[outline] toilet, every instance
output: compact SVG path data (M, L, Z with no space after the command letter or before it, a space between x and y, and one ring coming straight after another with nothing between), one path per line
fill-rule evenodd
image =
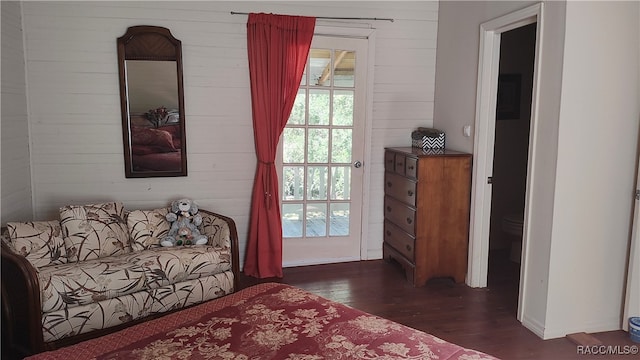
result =
M523 219L524 217L522 213L511 213L504 216L502 220L502 231L507 234L513 239L512 241L510 253L510 260L520 264L522 243L523 225Z

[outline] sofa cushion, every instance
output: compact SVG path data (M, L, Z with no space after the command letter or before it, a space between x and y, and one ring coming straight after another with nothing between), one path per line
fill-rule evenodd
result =
M10 243L16 252L26 258L35 268L39 268L54 264L62 264L67 262L67 255L59 221L35 221L33 222L8 222L7 227Z
M222 273L231 270L231 256L230 249L211 246L191 246L187 247L159 247L129 254L45 267L38 272L43 312L47 312L65 309L118 297L147 289L152 289Z
M190 279L194 279L219 273L231 270L231 253L230 249L213 246L204 245L202 246L166 247L154 248L144 251L127 255L131 262L141 267L145 271L148 288L156 288L177 283Z
M60 265L49 266L40 270L38 276L41 294L43 312L47 312L65 309L113 298L143 290L145 286L145 271L138 265L131 262L128 256L116 256Z
M96 329L102 329L118 325L147 316L182 308L226 295L234 291L233 284L234 277L232 271L222 273L155 289L145 290L111 299L102 300L94 304L82 305L71 308L44 313L42 317L42 325L44 341L47 342L89 332ZM158 354L149 354L148 359L167 359Z
M122 254L129 251L129 236L122 203L116 202L98 204L66 206L60 209L60 221L65 240L69 261L82 261Z
M165 218L168 212L168 208L163 208L152 210L136 210L129 213L127 217L127 223L130 235L131 247L132 251L139 251L148 249L154 247L159 247L159 241L168 235L170 224Z
M201 211L200 213L202 217L202 224L198 227L201 233L207 235L208 239L208 244L221 246L222 247L231 247L231 242L230 229L227 221L219 217L212 213Z

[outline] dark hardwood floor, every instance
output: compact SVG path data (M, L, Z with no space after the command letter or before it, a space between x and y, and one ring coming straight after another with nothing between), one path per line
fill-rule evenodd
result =
M424 287L414 288L406 280L398 265L381 260L367 261L289 268L285 268L283 279L257 279L245 276L240 277L240 287L244 288L260 282L280 282L299 287L321 296L426 332L459 345L485 352L505 360L532 359L556 360L575 359L638 359L637 355L577 355L577 346L566 338L542 340L523 326L516 318L518 289L517 282L519 269L518 265L508 261L492 261L489 267L489 287L482 289L470 288L463 284L456 284L450 279L435 279L427 283ZM618 346L635 345L624 330L593 334L605 345ZM19 358L9 355L3 345L2 359L13 360Z
M296 286L321 296L426 332L451 342L491 354L502 359L559 359L631 359L635 356L587 355L577 354L577 346L566 338L543 340L524 327L516 318L518 290L517 286L519 266L507 260L490 262L489 288L475 289L448 279L435 279L427 283L424 287L414 288L405 280L403 272L394 264L380 260L286 268L282 279L257 279L245 276L241 277L241 286L245 287L261 282L275 281ZM634 345L624 330L593 334L605 345Z

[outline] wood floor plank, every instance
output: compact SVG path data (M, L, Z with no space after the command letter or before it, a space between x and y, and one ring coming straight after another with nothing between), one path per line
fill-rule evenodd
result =
M517 264L507 262L497 266L490 265L489 287L480 289L470 288L463 284L455 284L451 279L435 279L428 282L424 287L414 288L405 280L403 272L393 264L380 260L286 268L282 279L259 279L243 276L241 280L242 287L264 282L274 281L296 286L321 296L426 332L451 342L491 354L503 359L523 360L542 359L558 360L567 359L630 359L634 356L581 355L577 353L577 345L565 338L544 341L527 329L516 318L518 289L517 282L519 269ZM604 333L592 334L602 341L604 345L634 345L625 331L614 331Z

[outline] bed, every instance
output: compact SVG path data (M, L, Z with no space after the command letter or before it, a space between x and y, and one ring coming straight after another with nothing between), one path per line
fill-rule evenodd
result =
M29 360L118 359L268 359L295 360L346 359L405 359L474 360L497 359L489 355L453 344L428 334L323 298L292 286L274 283L266 283L253 286L224 297L202 304L101 337L60 349L31 356Z
M132 166L135 171L180 171L182 158L181 147L181 133L179 124L170 124L154 128L142 126L131 126L131 140Z

